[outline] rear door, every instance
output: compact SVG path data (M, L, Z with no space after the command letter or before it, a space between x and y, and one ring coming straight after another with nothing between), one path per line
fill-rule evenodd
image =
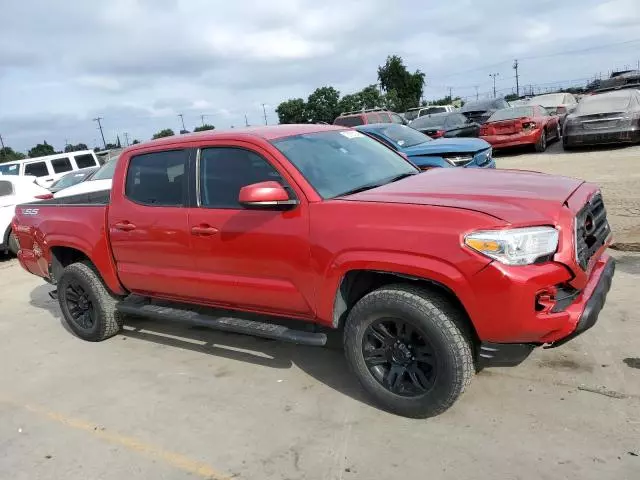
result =
M311 316L312 279L310 272L310 249L308 241L309 212L305 197L287 176L286 172L270 153L256 146L242 142L213 142L200 150L196 169L197 203L189 211L189 225L191 229L192 254L197 263L197 273L201 281L192 288L197 297L219 305L296 316ZM290 210L266 209L247 209L238 203L239 190L244 186L264 181L276 181L283 185L292 198L299 200L299 204Z
M48 161L44 160L34 160L24 164L24 171L23 175L30 176L35 176L39 184L43 186L47 186L51 184L54 180L53 171Z
M187 175L189 159L193 152L191 149L172 149L140 154L125 160L124 165L118 165L117 169L126 169L126 175L115 175L108 218L109 237L119 277L125 287L135 293L188 299L193 286L200 280L193 275L194 263L190 248L191 237L188 226L188 186Z

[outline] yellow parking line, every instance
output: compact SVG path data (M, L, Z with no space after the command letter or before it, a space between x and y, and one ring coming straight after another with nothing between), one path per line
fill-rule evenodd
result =
M194 475L211 480L230 480L229 476L220 473L206 464L189 458L181 454L165 450L161 448L144 442L138 439L107 430L82 420L71 418L59 413L51 411L39 406L29 404L23 405L7 399L0 398L0 402L25 409L30 412L77 430L85 431L105 441L122 446L133 452L156 458L171 466Z

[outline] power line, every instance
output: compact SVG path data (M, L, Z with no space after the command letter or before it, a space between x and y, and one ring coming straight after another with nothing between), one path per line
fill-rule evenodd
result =
M106 148L107 148L105 139L102 128L101 121L104 118L102 117L96 117L98 118L94 118L93 121L96 121L98 125L101 135L103 142L104 149L106 150Z

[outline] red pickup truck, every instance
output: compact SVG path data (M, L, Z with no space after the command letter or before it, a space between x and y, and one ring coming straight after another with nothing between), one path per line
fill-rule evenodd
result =
M427 417L443 412L458 399L479 366L519 364L536 346L557 347L594 325L614 275L614 261L605 251L612 238L599 188L579 180L525 171L470 169L434 169L422 172L400 155L376 141L349 128L321 125L285 125L170 137L127 148L118 161L111 190L17 206L13 227L20 243L19 260L24 269L53 283L65 319L79 338L99 342L119 332L124 313L163 318L309 345L325 345L328 329L341 329L347 361L366 391L383 408L408 417ZM300 320L300 324L279 321L277 317Z

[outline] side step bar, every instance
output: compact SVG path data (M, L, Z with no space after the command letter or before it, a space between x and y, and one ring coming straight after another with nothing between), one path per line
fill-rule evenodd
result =
M214 329L285 341L292 343L313 346L324 346L328 340L326 334L291 329L274 323L261 322L231 317L219 317L199 313L188 309L156 305L137 301L125 300L116 304L116 309L122 313L195 325L209 327Z

